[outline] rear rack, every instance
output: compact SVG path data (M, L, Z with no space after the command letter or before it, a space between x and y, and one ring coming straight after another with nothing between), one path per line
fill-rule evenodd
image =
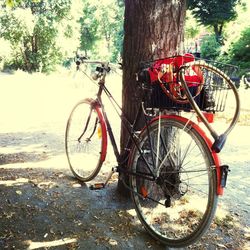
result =
M224 145L228 135L235 125L239 117L240 109L240 102L238 93L235 84L232 80L236 78L236 74L238 67L231 65L209 60L196 59L191 55L180 56L162 59L144 64L144 66L138 74L138 81L145 93L144 106L144 110L157 108L161 110L189 111L194 110L198 117L199 121L202 121L207 128L214 139L212 150L216 152L220 152ZM235 102L233 109L234 113L231 116L231 122L223 133L219 135L217 133L209 123L204 114L213 114L217 112L224 112L228 103L227 100L229 95L232 95ZM151 80L153 76L154 81Z
M191 82L186 81L188 86L189 86L189 90L193 97L200 110L213 113L219 112L223 112L227 103L228 92L230 88L227 82L225 82L223 76L217 74L217 72L213 71L202 66L203 63L206 63L220 70L231 79L236 79L236 75L238 70L238 67L231 65L209 60L197 60L200 58L196 58L197 61L194 61L194 63L200 62L203 76L204 80L200 91L198 95L196 95L196 89L198 86ZM174 84L176 82L164 82L162 86L156 82L152 83L146 82L142 82L141 85L142 89L147 92L145 100L144 100L146 108L151 108L168 109L180 111L189 111L193 109L188 100L184 101L179 101L164 93L162 87L169 91L170 84ZM145 67L151 67L155 61L151 62L145 63L142 65ZM179 77L176 77L177 81L179 81Z

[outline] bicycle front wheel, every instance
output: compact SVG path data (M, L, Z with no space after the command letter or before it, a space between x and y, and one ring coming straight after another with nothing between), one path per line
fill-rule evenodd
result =
M171 247L183 247L192 244L203 235L210 225L216 209L217 203L216 182L216 172L214 168L214 162L209 149L206 143L200 134L190 125L186 126L183 122L172 118L164 118L153 121L140 135L139 147L135 147L132 153L132 158L131 162L132 172L137 175L131 175L130 180L132 199L134 203L138 217L145 228L154 238ZM156 176L155 180L152 176Z
M98 105L92 104L95 102L91 99L85 99L76 104L71 113L67 123L65 139L65 146L68 162L71 170L75 177L79 180L85 182L92 180L99 172L106 155L107 143L107 137L106 126L102 114Z

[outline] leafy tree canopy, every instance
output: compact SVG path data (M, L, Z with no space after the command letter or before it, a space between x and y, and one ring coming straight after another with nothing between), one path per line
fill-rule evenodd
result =
M249 73L250 67L250 26L248 26L241 34L240 39L235 42L231 45L231 47L229 51L229 55L231 58L231 60L233 63L237 63L240 67L246 69Z
M57 63L59 63L63 55L63 51L57 40L60 36L66 39L71 35L73 28L71 24L63 25L65 19L70 17L71 6L71 0L43 0L39 1L29 0L23 0L21 1L16 1L11 4L11 8L5 5L5 1L0 1L2 8L0 12L0 36L11 43L12 51L12 56L8 63L13 69L20 68L29 71L34 71L41 70L45 72L51 71Z
M35 71L40 70L46 72L52 71L57 64L62 64L63 60L68 66L77 48L79 48L84 52L86 56L104 58L108 60L116 61L121 53L123 37L123 20L124 4L122 0L106 0L102 1L96 0L0 0L0 43L6 45L7 40L11 47L11 54L8 58L2 49L0 52L0 63L8 68L16 69L19 68L28 71Z
M191 9L193 14L200 24L204 24L202 25L207 26L213 27L216 36L216 40L221 42L223 38L222 36L223 30L224 25L228 22L235 19L237 17L237 13L235 8L238 2L238 0L188 0L188 8Z
M213 35L209 35L211 36L205 36L202 40L201 49L200 47L201 57L203 58L215 60L220 54L221 45L217 42L215 36Z
M83 8L82 17L80 18L81 28L81 38L80 49L84 52L86 56L94 56L98 54L99 57L104 57L110 60L117 60L121 51L122 44L123 38L123 21L124 5L123 1L111 0L100 1L98 0L84 0L83 4L84 4Z

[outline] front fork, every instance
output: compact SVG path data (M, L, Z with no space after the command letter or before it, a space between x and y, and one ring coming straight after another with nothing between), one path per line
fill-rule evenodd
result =
M90 112L85 126L82 133L78 138L77 140L80 144L82 138L84 135L88 127L89 123L92 113L93 109L91 108L90 107ZM95 124L95 125L92 133L90 137L86 139L86 141L90 141L90 140L94 133L96 128L97 122L97 118Z

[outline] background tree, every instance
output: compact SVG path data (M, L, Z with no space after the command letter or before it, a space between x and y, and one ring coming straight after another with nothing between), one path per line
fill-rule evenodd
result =
M99 38L97 31L98 29L98 23L95 17L95 13L97 8L96 4L95 6L91 1L86 1L84 4L81 19L80 17L81 31L80 49L84 52L84 56L87 57L89 56L89 51L93 51L95 43Z
M241 69L243 69L241 73L243 74L248 72L249 74L250 68L250 26L244 30L242 31L239 39L233 43L232 44L229 51L229 55L231 62L241 67Z
M108 0L106 1L92 0L5 0L0 0L1 9L0 10L0 46L3 45L7 48L6 41L10 44L12 52L8 58L4 50L0 51L0 60L1 64L5 64L5 68L18 69L22 69L26 71L34 71L51 72L59 65L68 66L75 55L75 51L79 48L87 56L93 58L98 58L112 61L116 61L121 57L121 53L123 37L123 24L124 4L122 0Z
M232 20L233 20L237 17L237 13L235 8L238 2L238 0L189 0L187 1L188 5L188 8L191 9L193 14L200 24L203 24L204 26L208 26L213 28L214 32L217 42L223 43L223 29L226 23L227 23Z
M185 0L176 1L154 0L149 1L139 0L125 0L125 12L124 35L123 58L123 79L122 102L123 112L130 121L134 120L138 108L137 91L137 87L135 78L135 74L138 70L140 62L175 55L183 52L184 48L183 44L184 36L184 25L186 5L185 4ZM128 136L126 130L122 126L121 131L121 149L123 149L126 143Z
M202 40L200 51L201 53L201 57L204 58L214 60L220 55L221 46L220 43L217 42L215 35L207 35L209 36L205 36Z
M68 38L74 34L74 27L68 23L64 23L65 19L72 17L70 12L72 7L71 0L60 0L42 1L24 0L16 3L11 9L3 3L6 1L1 1L2 7L0 13L0 36L11 43L13 56L7 63L15 69L20 68L29 71L36 71L40 70L46 72L53 70L54 66L61 61L64 51L62 48L64 44L59 44L57 38L63 37L65 45ZM73 39L77 41L76 37Z
M185 23L184 32L185 40L184 38L185 46L185 51L189 53L196 53L196 56L199 56L200 50L200 41L198 40L201 33L204 32L204 26L199 25L197 21L192 14L190 10L187 10L186 13Z
M80 18L81 28L81 44L80 49L85 52L85 56L96 57L101 58L106 60L117 61L121 53L121 50L123 38L123 22L124 6L123 1L111 0L107 1L87 0L82 1L84 4L82 17Z
M186 14L185 23L185 40L192 40L198 35L201 30L201 28L198 24L196 20L190 11L191 10L187 10Z

